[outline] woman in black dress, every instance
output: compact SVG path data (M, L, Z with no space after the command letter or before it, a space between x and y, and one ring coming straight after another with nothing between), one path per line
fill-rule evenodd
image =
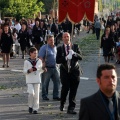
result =
M4 25L3 31L1 35L1 39L0 44L3 56L3 66L1 67L5 67L5 63L6 64L8 68L9 66L10 52L11 48L13 44L13 41L11 32L9 30L9 26L8 25Z
M40 48L43 44L43 42L41 38L42 36L42 30L40 26L40 22L39 18L36 18L35 21L35 26L34 24L32 32L33 38L33 42L34 46L37 48L38 52Z
M27 30L27 25L24 23L22 23L22 26L20 32L19 30L18 38L20 45L22 53L22 59L26 58L25 57L26 48L28 47L29 48L30 47L29 38L29 34Z
M114 46L114 42L113 38L110 33L110 27L106 27L105 32L102 36L101 39L101 48L103 48L103 55L106 63L109 63L110 57L111 56L113 55L112 50Z

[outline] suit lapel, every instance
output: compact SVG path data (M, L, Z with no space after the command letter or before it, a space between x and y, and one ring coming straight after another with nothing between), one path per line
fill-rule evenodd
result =
M120 96L118 92L116 90L116 95L117 107L117 120L119 120L120 118Z
M74 52L74 44L72 44L72 49Z
M100 92L99 90L96 94L94 103L98 106L98 107L104 114L108 116L107 118L109 118L109 112L108 114L107 109L102 97Z

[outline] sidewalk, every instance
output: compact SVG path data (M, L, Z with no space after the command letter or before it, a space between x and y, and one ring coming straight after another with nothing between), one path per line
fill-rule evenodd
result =
M2 62L0 59L0 109L0 120L77 120L78 118L78 114L76 115L72 115L66 114L68 102L65 104L66 110L62 112L59 111L59 102L57 101L52 100L52 88L53 90L52 82L50 82L49 89L49 96L50 100L46 102L42 100L41 95L40 96L40 107L39 111L37 115L32 114L32 115L28 113L27 98L27 96L25 78L24 74L19 70L23 70L23 66L24 60L19 57L10 60L10 68L1 68L2 64ZM76 100L77 106L76 104L76 108L77 114L79 111L80 103L80 99L87 96L92 94L97 91L98 87L95 80L96 75L95 75L98 64L98 57L96 53L96 52L98 52L97 50L95 51L89 55L84 57L84 60L80 62L84 72L83 76L81 76L81 81L78 90ZM81 32L79 37L72 39L76 42L79 42L81 39L82 38L90 34L88 34L85 32ZM100 63L104 63L103 57L101 55L100 58ZM118 73L120 73L120 66L117 66ZM120 90L120 82L118 82L118 90ZM97 43L96 40L93 40L93 41Z

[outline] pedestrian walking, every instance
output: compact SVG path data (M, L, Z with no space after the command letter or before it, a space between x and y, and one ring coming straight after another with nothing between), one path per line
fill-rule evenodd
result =
M79 120L120 120L120 95L116 89L117 85L117 75L115 66L110 64L103 64L98 67L96 77L97 77L96 79L99 86L99 90L94 94L88 97L84 98L81 99L80 108L79 116Z
M42 36L43 34L42 33L42 29L40 27L40 22L39 18L36 18L35 21L35 25L33 27L32 31L33 41L33 45L37 48L38 52L40 48L43 44L43 40Z
M64 109L64 105L66 101L66 97L67 97L69 91L69 105L67 111L68 114L76 114L75 110L76 102L75 104L75 99L77 91L78 86L80 81L80 76L82 72L82 71L78 62L78 60L82 60L82 57L80 49L78 45L76 44L72 44L70 40L70 34L68 32L64 32L62 37L63 41L63 45L58 47L57 51L57 55L56 60L57 64L60 64L60 77L62 86L61 91L61 96L60 107L60 111L63 111Z
M9 32L9 28L8 24L5 24L3 30L2 34L1 35L0 46L2 51L3 59L3 66L2 66L4 69L5 65L8 67L9 67L10 53L13 43L12 35L10 31Z
M96 37L98 41L100 37L101 24L99 19L97 19L97 22L96 20L94 27L95 25Z
M58 100L58 101L60 100L59 95L59 89L60 83L58 69L56 63L56 59L57 49L55 45L54 44L54 35L48 35L47 38L47 44L43 45L40 49L39 51L39 55L38 55L40 59L41 59L44 64L44 67L46 70L47 71L42 74L42 96L43 100L49 100L48 95L48 90L50 79L53 81L53 100Z
M113 54L114 41L113 38L110 33L110 28L108 27L106 27L105 32L102 36L101 39L101 48L103 48L103 53L104 59L106 63L110 61L110 56L114 55Z
M22 59L25 59L25 55L27 47L29 48L30 45L29 40L29 34L27 30L27 27L25 23L23 23L22 26L21 30L19 32L18 37L21 49L22 53Z
M23 71L26 76L27 91L28 93L28 102L29 110L28 108L29 113L37 114L38 113L39 105L39 96L40 88L41 78L40 76L43 71L42 68L42 62L38 57L37 59L38 54L37 49L35 47L31 47L29 51L30 58L28 58L28 59L24 61L24 69Z
M18 41L18 34L16 28L14 28L13 31L12 35L14 44L15 44L15 55L18 55L19 56L20 47L20 43Z

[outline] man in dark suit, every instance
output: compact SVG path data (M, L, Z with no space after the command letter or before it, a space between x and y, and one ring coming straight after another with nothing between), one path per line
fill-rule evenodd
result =
M99 86L100 89L94 94L93 95L86 98L81 99L81 103L79 115L79 120L120 120L120 96L118 92L116 91L117 83L117 75L115 66L110 64L103 64L99 66L97 70L97 82Z
M66 101L66 98L69 91L69 104L67 112L69 114L76 114L76 112L74 111L76 103L75 102L75 98L80 79L80 71L81 73L79 62L78 64L78 60L82 60L82 58L80 50L78 45L76 44L72 44L70 41L70 34L68 32L64 32L62 37L63 41L63 45L58 47L57 49L57 53L56 60L57 64L61 64L60 67L60 75L62 86L61 93L60 110L63 111L64 109L64 105Z

